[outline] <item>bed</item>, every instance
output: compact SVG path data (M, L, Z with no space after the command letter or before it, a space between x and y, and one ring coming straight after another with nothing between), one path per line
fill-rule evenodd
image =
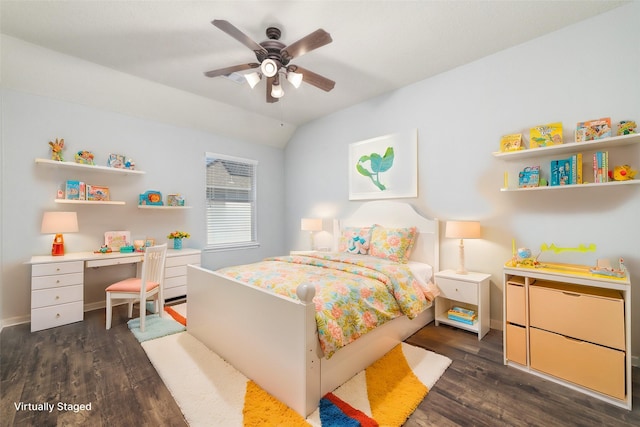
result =
M326 357L321 348L316 320L316 310L314 302L315 286L304 282L296 288L297 298L286 297L201 267L189 266L187 309L189 316L187 331L272 395L305 417L315 411L322 396L332 391L385 354L395 346L434 319L434 310L432 305L411 319L404 315L388 321ZM431 273L437 273L439 264L439 225L437 220L428 219L418 214L409 204L393 201L374 201L362 204L350 218L339 221L335 235L347 227L366 227L377 223L389 227L417 227L417 233L409 261L431 265Z

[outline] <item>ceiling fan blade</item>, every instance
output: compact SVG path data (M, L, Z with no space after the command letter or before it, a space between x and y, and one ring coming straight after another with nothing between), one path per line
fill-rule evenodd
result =
M332 39L329 33L322 29L318 29L312 33L293 43L285 47L281 50L281 54L284 60L289 61L306 53L332 42Z
M237 71L241 71L249 69L256 68L261 65L257 63L248 63L246 64L241 64L233 66L215 70L208 71L203 74L208 77L215 77L224 75L228 75L232 73Z
M245 34L232 24L225 20L213 20L212 24L223 31L243 44L256 53L256 54L261 53L265 55L267 54L267 50Z
M311 71L296 65L291 65L287 67L288 71L296 72L302 74L303 78L303 81L327 92L331 91L335 86L335 82L329 79Z
M271 103L273 103L278 102L278 98L276 98L271 95L273 83L275 79L275 75L274 77L269 77L267 78L266 91L266 102Z

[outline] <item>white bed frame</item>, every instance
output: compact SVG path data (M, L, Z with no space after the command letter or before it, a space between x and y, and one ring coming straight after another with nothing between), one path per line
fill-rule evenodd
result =
M386 323L339 350L329 359L324 358L318 341L313 298L316 289L302 284L297 290L300 301L287 298L221 275L213 271L190 265L188 269L188 294L187 301L188 323L187 331L261 387L304 417L315 411L322 396L332 391L385 354L395 346L434 319L433 306L411 321L405 315ZM437 273L439 264L439 222L420 216L409 204L389 201L366 202L347 220L342 221L341 226L369 226L376 223L388 227L418 226L419 235L411 255L412 260L429 263Z

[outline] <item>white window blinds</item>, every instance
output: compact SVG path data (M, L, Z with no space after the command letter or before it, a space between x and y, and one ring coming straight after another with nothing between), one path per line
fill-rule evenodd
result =
M257 165L256 161L215 154L207 152L206 159L206 187L207 209L207 246L214 248L227 248L253 246L257 245L256 218L256 174Z

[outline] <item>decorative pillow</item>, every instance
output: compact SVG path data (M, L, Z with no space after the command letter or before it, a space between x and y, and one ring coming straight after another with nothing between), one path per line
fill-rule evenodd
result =
M371 227L345 227L342 231L338 249L341 252L347 252L355 254L361 254L366 255L369 251L371 232Z
M378 225L374 225L371 236L371 242L369 251L369 255L394 261L401 263L407 263L417 235L417 227L401 228L388 228Z

